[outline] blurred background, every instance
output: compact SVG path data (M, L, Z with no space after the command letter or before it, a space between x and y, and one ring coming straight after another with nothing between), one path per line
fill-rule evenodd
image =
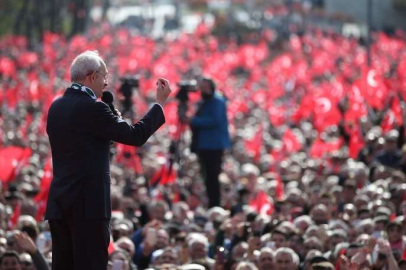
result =
M255 0L192 0L188 1L174 0L81 0L74 1L62 0L14 0L3 0L0 4L1 11L0 35L9 34L21 34L26 36L30 42L40 41L44 32L49 31L63 34L67 36L83 33L92 26L101 22L108 22L115 26L125 26L142 34L148 34L158 38L168 31L176 33L193 31L201 21L211 26L215 21L218 34L230 34L247 31L256 31L266 28L278 29L282 32L286 21L301 21L305 25L317 25L325 29L330 29L347 35L366 36L366 29L369 23L372 29L393 32L398 28L405 29L406 23L404 19L406 4L404 0L360 0L355 2L348 0L271 0L267 1ZM276 13L271 10L277 6L286 8ZM237 25L240 29L229 27Z

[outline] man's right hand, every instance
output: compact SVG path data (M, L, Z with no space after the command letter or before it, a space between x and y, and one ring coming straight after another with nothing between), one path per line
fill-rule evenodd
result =
M156 102L162 106L164 106L168 97L172 91L170 85L169 81L163 78L159 78L157 82L157 87Z

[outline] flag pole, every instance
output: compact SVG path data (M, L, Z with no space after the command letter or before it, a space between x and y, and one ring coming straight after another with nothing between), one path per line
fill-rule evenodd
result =
M371 51L372 39L371 35L372 21L372 12L373 0L367 0L367 64L369 68L371 65Z

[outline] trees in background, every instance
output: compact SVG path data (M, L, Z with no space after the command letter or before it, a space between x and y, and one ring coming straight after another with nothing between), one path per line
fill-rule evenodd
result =
M9 33L20 35L25 35L28 39L30 43L40 40L44 31L49 31L57 33L62 33L69 36L85 31L89 18L89 14L90 10L93 5L102 5L104 15L110 4L110 0L4 0L0 2L0 36Z

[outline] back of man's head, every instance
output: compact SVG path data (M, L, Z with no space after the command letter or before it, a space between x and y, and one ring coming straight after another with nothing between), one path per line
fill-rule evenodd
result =
M71 81L74 82L78 82L82 81L91 73L95 71L98 71L101 66L101 65L105 65L103 60L99 55L97 51L89 51L89 50L82 53L75 58L72 63L71 66L70 72L71 76Z

